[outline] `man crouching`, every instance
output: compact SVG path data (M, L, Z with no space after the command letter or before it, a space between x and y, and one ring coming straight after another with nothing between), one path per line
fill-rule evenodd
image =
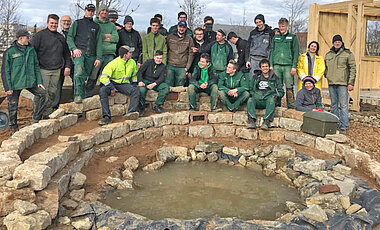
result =
M251 97L249 99L247 104L248 114L248 122L247 129L256 129L256 108L261 109L265 109L265 114L263 118L264 120L261 129L268 130L269 126L269 123L273 121L275 109L276 99L284 96L284 92L282 88L281 80L270 70L269 66L269 62L267 59L263 59L260 63L261 72L253 76L253 79L250 79L249 86L250 93Z
M99 125L105 125L111 123L111 114L109 108L109 102L108 95L114 96L117 91L130 96L130 104L125 118L129 120L133 120L138 118L139 114L137 111L138 107L139 99L139 89L131 84L131 78L134 77L135 78L138 71L137 69L136 62L131 58L134 47L125 46L119 47L119 56L107 64L104 69L101 75L100 79L101 87L99 91L100 98L102 109L102 115L103 119L99 121Z

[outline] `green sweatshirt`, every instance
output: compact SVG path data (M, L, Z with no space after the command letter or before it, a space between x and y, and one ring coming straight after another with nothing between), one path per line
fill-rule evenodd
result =
M297 38L296 35L288 33L284 35L280 34L274 36L271 46L270 59L270 64L271 66L275 65L292 66L292 68L296 68L297 66L299 54L299 43Z
M243 73L237 70L233 76L230 75L225 72L221 73L219 79L218 83L218 87L220 91L224 91L227 93L229 90L237 88L239 94L245 91L248 91L248 85Z
M114 23L110 22L109 23L109 19L106 19L105 22L100 21L98 17L94 19L94 22L98 23L101 29L101 37L103 41L102 44L102 49L103 55L110 55L110 54L114 55L116 51L116 45L118 42L119 38L118 34L117 29ZM111 34L110 41L104 41L105 37L105 34Z

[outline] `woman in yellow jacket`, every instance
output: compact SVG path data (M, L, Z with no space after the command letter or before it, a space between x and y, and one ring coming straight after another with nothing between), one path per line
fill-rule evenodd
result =
M303 80L305 77L310 76L315 79L316 83L315 82L315 87L321 90L322 93L322 78L324 74L325 70L325 63L324 59L320 56L318 55L319 47L319 43L315 41L313 41L309 43L308 47L308 51L300 56L298 61L297 68L297 73L299 77L298 84L298 91L302 90Z

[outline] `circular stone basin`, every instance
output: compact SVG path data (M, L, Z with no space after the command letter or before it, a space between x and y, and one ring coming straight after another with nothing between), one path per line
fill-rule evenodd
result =
M249 169L245 168L228 166L223 164L207 162L191 162L186 164L168 163L158 171L150 172L137 171L134 176L135 190L117 190L107 196L104 202L113 208L142 215L150 219L155 220L166 218L188 219L220 217L235 217L245 220L253 219L274 220L277 212L285 213L285 201L301 202L297 190L289 187L284 181L271 177L265 177L262 173L261 166Z

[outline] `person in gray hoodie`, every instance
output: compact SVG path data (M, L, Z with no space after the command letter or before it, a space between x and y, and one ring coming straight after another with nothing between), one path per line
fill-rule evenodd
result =
M305 112L312 111L322 111L323 109L321 101L322 101L321 94L320 90L319 89L315 87L315 81L312 77L308 76L303 79L303 86L301 90L297 93L295 104L296 110Z

